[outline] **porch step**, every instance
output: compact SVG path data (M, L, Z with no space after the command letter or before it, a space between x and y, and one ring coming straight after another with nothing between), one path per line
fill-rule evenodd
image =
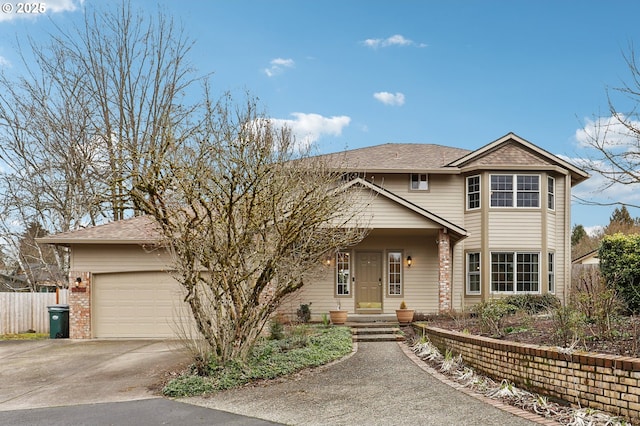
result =
M403 341L404 337L401 333L397 323L354 323L350 324L354 343L355 342L378 342Z
M393 323L397 324L397 318L395 314L348 314L347 323L365 323L369 324L378 323Z

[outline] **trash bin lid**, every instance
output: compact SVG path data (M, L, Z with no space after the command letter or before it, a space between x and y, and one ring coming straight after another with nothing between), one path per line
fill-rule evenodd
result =
M51 312L60 312L69 311L69 305L67 304L58 304L56 305L51 305L47 306L48 310Z

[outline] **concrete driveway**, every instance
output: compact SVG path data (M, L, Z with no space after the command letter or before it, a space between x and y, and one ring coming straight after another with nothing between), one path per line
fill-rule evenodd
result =
M178 342L169 342L153 340L84 340L55 339L35 341L0 341L0 411L45 407L139 400L157 397L149 388L161 381L163 372L186 365L190 360L189 354L180 347Z

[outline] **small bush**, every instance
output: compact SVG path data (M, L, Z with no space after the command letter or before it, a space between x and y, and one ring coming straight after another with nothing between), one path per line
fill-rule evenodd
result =
M479 303L473 307L472 311L477 314L482 330L487 333L494 336L500 337L504 337L503 322L505 317L514 313L519 309L515 306L510 304L504 299L494 299L488 301Z
M570 304L581 313L586 321L591 324L595 325L600 336L606 338L613 337L614 326L620 315L625 309L624 302L615 289L607 285L598 268L592 267L582 268L577 272L573 274L571 292L569 296Z
M511 295L504 298L505 302L516 307L518 309L532 315L549 312L557 308L561 305L560 300L555 295L546 293L548 294L531 294Z
M276 318L272 320L270 324L269 337L272 340L280 340L284 338L284 327L281 321L280 321Z
M301 304L297 311L297 317L299 321L303 323L307 323L310 321L311 317L311 312L310 307L311 303L307 304Z
M554 311L552 317L554 325L556 341L560 345L566 347L572 346L578 343L583 337L584 315L577 309L571 306L561 306Z

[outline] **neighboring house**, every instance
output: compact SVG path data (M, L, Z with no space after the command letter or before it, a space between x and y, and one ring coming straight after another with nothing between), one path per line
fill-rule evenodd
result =
M599 251L600 250L596 249L581 256L573 260L572 263L574 265L599 265L600 261L599 260Z
M29 292L33 291L40 292L55 292L56 288L66 286L67 280L66 273L62 272L56 265L36 264L29 264L27 267L31 278L34 282L33 286L29 284L27 273L23 270L19 268L14 270L0 272L0 292Z
M425 144L387 144L326 155L328 160L347 168L346 181L365 189L364 194L373 194L366 214L371 216L368 236L356 247L346 247L324 262L323 270L316 280L307 283L295 296L288 309L294 313L298 303L310 303L314 319L339 305L351 315L393 313L403 299L410 307L425 314L466 309L481 301L510 294L535 294L554 293L564 301L566 286L571 280L570 211L571 187L588 178L588 173L511 133L475 151ZM169 337L175 334L175 318L181 316L181 289L166 271L169 260L165 251L151 248L157 239L157 229L148 217L132 219L45 238L39 241L71 246L71 266L70 287L79 277L81 289L70 293L71 317L71 337Z

